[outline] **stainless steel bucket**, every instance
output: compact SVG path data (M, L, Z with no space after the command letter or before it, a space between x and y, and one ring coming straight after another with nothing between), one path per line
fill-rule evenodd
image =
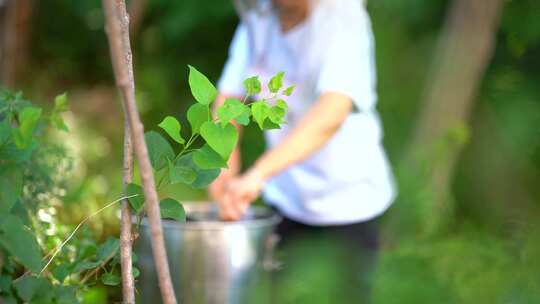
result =
M182 223L174 221L164 220L163 227L170 269L175 290L179 303L192 304L220 304L255 303L260 302L253 299L253 293L257 292L259 297L264 297L260 288L268 282L268 273L265 265L271 257L272 248L276 241L272 240L272 231L282 218L270 209L261 207L252 207L243 219L237 222L223 222L218 220L217 205L208 203L184 204L188 220ZM138 264L141 274L138 280L139 303L160 303L160 296L151 249L150 230L145 220L141 226L139 239L135 242L135 251L138 257Z

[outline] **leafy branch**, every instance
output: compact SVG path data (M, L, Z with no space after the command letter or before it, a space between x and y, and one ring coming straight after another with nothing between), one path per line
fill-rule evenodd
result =
M253 122L257 124L261 130L275 129L286 123L285 118L288 106L284 99L292 94L294 86L282 89L284 73L280 72L270 79L267 85L267 96L262 96L263 86L257 76L249 77L243 82L246 93L242 101L234 98L228 98L216 110L216 117L212 117L210 107L217 96L217 90L206 76L190 65L188 79L192 95L196 101L187 111L187 119L190 126L190 134L187 140L181 135L182 126L176 118L171 116L166 116L158 125L179 148L179 152L175 153L168 140L155 131L146 132L145 137L152 166L155 172L166 172L159 180L158 188L171 184L182 183L195 188L205 187L217 177L222 168L227 168L227 162L238 140L239 134L233 123L246 126ZM168 214L171 219L182 221L185 213L179 202L165 206L162 199L160 205L162 214ZM144 197L141 196L130 200L132 208L139 214L144 205ZM127 194L142 194L141 186L134 184L129 184ZM202 139L202 144L197 147L193 146L198 139ZM171 210L174 206L176 213ZM174 200L166 198L169 202Z

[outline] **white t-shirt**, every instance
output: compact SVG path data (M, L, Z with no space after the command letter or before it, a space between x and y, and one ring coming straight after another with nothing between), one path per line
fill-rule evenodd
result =
M237 29L231 44L228 59L218 84L219 90L224 94L243 95L242 81L246 78L257 74L264 83L279 71L285 71L284 86L295 84L296 88L292 96L287 99L289 106L288 123L279 130L264 131L269 148L275 147L292 128L323 92L338 92L351 97L356 109L348 117L332 139L320 150L303 162L294 165L268 181L263 192L265 200L293 220L312 225L341 225L369 220L384 212L391 204L395 195L392 173L381 143L382 134L381 125L376 108L376 80L371 27L368 15L360 1L350 0L328 1L321 0L304 22L286 33L282 33L276 14L271 11L260 13L249 13Z

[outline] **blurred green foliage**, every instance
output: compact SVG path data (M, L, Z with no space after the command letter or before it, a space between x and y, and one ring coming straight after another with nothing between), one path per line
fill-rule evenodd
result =
M540 192L537 184L540 179L540 112L540 4L535 0L508 0L505 4L493 59L482 82L468 129L468 145L460 159L453 183L455 208L447 235L425 238L419 229L419 223L429 217L423 206L430 204L429 193L417 193L415 183L423 182L399 171L400 198L384 218L385 245L374 281L374 303L534 303L539 301L539 264L535 259L540 251L537 222L540 215ZM77 135L82 169L77 189L67 194L66 201L93 204L74 204L84 211L106 197L112 197L119 193L122 137L119 106L101 102L103 94L110 99L114 91L100 1L50 0L39 4L33 21L32 70L21 84L34 99L45 99L60 89L74 92L73 109L78 115L73 133ZM133 42L138 100L145 124L154 126L165 113L182 114L192 102L187 85L187 64L193 64L206 73L212 81L216 80L227 55L228 45L237 22L231 1L178 1L150 0L142 25ZM446 0L368 0L376 41L379 103L378 107L385 127L384 143L393 164L399 163L413 130L435 45L450 2ZM244 164L250 164L264 148L259 131L247 127L242 145ZM178 187L168 190L178 199L202 198L205 194ZM115 230L115 216L107 216L103 223L93 223L96 232L107 234ZM320 274L332 280L324 265L320 265ZM96 299L104 295L95 293Z

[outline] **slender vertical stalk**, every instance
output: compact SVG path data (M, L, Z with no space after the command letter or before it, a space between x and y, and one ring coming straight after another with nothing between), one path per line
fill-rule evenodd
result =
M133 76L130 72L128 66L132 66L132 57L129 36L129 22L124 0L103 0L104 11L106 20L106 29L111 51L111 58L117 85L123 97L124 110L128 119L130 133L135 153L139 166L150 227L153 254L157 272L159 286L164 304L177 304L170 274L163 235L158 198L156 191L154 178L151 165L149 160L147 147L144 140L144 127L140 119L136 106Z
M127 199L122 201L121 210L121 222L120 245L121 266L122 274L123 304L135 304L135 295L134 280L132 268L132 228L130 207ZM124 140L123 171L122 184L124 195L127 196L127 185L132 182L133 170L133 149L130 134L129 120L126 114L124 114L125 118L124 123Z

